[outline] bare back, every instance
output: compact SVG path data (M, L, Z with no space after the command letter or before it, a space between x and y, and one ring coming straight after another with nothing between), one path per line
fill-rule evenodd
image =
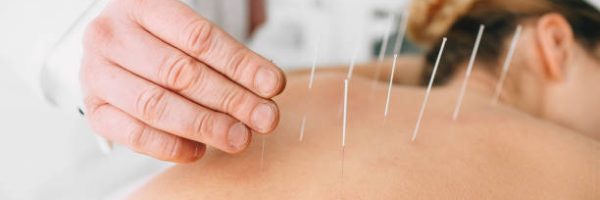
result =
M451 117L457 91L450 88L434 89L416 142L411 142L411 137L424 94L423 88L393 87L390 116L383 118L387 84L377 84L373 92L371 81L357 77L350 82L348 127L343 176L341 169L342 150L341 145L343 80L346 75L332 73L318 76L313 90L307 95L307 76L290 76L287 89L277 100L281 109L281 124L273 135L266 137L264 160L261 167L262 136L254 136L252 146L245 152L236 156L210 150L201 161L193 164L175 166L148 183L132 195L132 199L591 199L600 199L600 146L597 141L532 117L507 107L489 105L489 97L468 91L460 117L455 123ZM308 113L303 141L299 141L301 121L304 113Z

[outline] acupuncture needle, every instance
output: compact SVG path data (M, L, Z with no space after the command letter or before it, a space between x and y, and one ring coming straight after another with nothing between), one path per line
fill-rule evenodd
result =
M316 67L319 53L321 40L321 35L319 35L316 43L314 52L315 52L313 59L312 68L311 66L311 71L308 88L310 89L308 90L312 89L315 75L316 71Z
M303 116L301 124L300 132L299 141L302 142L304 137L305 128L307 117L307 111L308 109L306 108L310 101L311 93L312 90L315 77L316 71L317 62L320 48L321 36L322 35L318 35L317 43L315 47L315 53L313 59L309 81L307 95L309 100L307 101L306 102Z
M266 137L268 136L262 136L261 152L260 165L260 171L262 172L264 168L264 157L265 153ZM273 60L270 60L270 62L274 63Z
M351 59L347 74L346 80L350 81L351 80L353 76L353 72L355 68L355 64L358 53L359 47L358 42L356 45L352 56ZM340 103L340 105L338 108L338 112L337 117L339 118L343 111L343 107Z
M470 59L468 65L465 77L464 78L457 101L457 102L453 115L453 119L455 122L458 118L462 104L464 98L468 83L469 78L471 75L473 68L475 60L479 47L481 40L485 27L484 25L480 25L478 34L475 43Z
M351 59L347 75L347 79L350 80L352 79L353 74L355 67L356 59L358 54L359 48L358 42L355 46Z
M404 39L406 34L408 22L408 18L410 13L409 10L405 10L402 15L401 17L402 17L397 36L394 49L394 55L399 54L400 54L403 47Z
M264 157L265 153L266 137L268 136L262 136L262 142L261 153L260 168L261 173L264 169Z
M390 76L389 84L388 86L386 102L385 106L384 117L387 117L389 112L389 108L390 102L392 85L393 85L394 76L396 68L398 56L398 54L395 54L392 66L392 70Z
M391 29L394 21L394 17L396 17L392 14L390 14L388 21L388 23L385 30L384 35L382 46L380 48L379 54L374 76L373 79L374 81L372 87L374 88L377 81L381 72L381 66L385 57L387 50L387 49L389 42Z
M510 64L514 55L516 48L516 46L520 37L522 31L522 27L520 24L516 29L515 33L512 39L510 48L507 54L507 56L504 62L501 74L495 90L494 96L492 101L492 105L497 105L499 101L499 98L503 89L503 85L508 73L510 66Z
M344 81L344 94L343 113L343 120L342 139L342 147L345 147L346 143L347 124L348 108L348 87L349 81L350 80L346 79Z
M342 140L341 144L342 150L341 160L340 179L341 186L344 186L343 185L344 169L345 151L346 142L347 134L347 125L348 105L348 88L349 80L345 78L344 83L344 95L343 100L344 98L343 105L343 117L342 136ZM340 193L342 197L343 195L343 187L340 187Z
M444 49L447 41L447 37L444 37L437 57L429 83L427 88L423 102L421 106L419 114L412 137L411 141L415 141L419 131L421 123L430 95L435 78Z

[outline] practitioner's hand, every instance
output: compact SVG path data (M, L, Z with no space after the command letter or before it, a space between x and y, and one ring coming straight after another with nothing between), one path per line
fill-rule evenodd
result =
M81 70L81 80L85 95L86 117L93 129L103 137L137 151L159 159L177 162L188 162L196 160L202 156L206 148L205 144L230 153L240 152L249 145L251 133L269 133L277 126L279 118L278 106L270 99L280 93L285 86L285 78L281 70L269 61L253 52L211 23L177 0L113 0L106 8L88 27L84 41L84 57Z

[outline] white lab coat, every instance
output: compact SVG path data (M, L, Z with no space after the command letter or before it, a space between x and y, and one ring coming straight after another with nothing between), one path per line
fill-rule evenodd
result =
M0 8L0 18L4 27L8 27L8 35L0 38L1 43L5 47L0 50L0 61L12 69L29 83L30 87L35 90L50 103L70 113L76 113L77 108L81 106L81 95L78 82L78 74L82 50L82 37L85 27L102 9L109 0L78 0L55 0L51 1L39 1L11 2L11 6ZM194 8L203 16L217 24L239 40L243 41L247 39L248 27L248 6L245 0L185 0L186 3Z
M107 1L81 0L0 0L0 76L0 121L0 154L3 159L0 165L0 199L100 199L113 198L126 193L138 182L170 164L135 154L124 148L118 148L109 156L102 155L97 147L91 131L77 112L82 97L78 80L79 67L82 53L81 48L82 35L86 24L101 11ZM186 2L207 18L212 20L239 40L245 40L248 27L247 22L248 9L245 0L188 0ZM73 116L62 115L41 105L28 105L42 102L41 98ZM27 87L16 86L16 81L7 81L16 77L26 83ZM20 90L24 88L32 90L34 95ZM22 113L31 116L29 121ZM9 89L18 87L15 93ZM44 127L37 130L35 126Z

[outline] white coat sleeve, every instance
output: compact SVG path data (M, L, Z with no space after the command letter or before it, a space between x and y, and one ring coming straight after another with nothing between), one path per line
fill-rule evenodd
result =
M0 25L4 31L0 32L0 43L4 47L0 47L0 66L22 79L39 97L69 113L76 114L81 104L81 91L79 87L78 75L82 51L81 42L85 24L99 13L105 1L85 0L34 0L26 1L13 0L0 6Z
M49 1L41 0L27 1L11 0L12 2L0 6L0 27L9 27L10 33L0 33L0 43L6 46L0 49L0 66L6 66L24 80L38 95L49 103L68 113L77 114L77 110L83 106L83 95L80 88L79 77L79 72L82 56L82 40L86 25L101 12L108 0L55 0ZM248 5L247 0L187 0L186 2L199 13L224 29L240 41L246 40L248 27Z

